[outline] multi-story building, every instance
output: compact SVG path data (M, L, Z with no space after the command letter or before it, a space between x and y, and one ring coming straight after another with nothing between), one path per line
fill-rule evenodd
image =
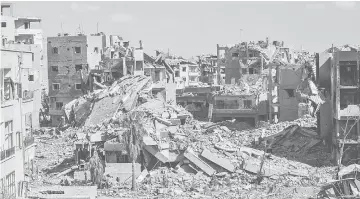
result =
M43 32L41 28L41 19L36 17L23 17L13 16L13 5L10 3L2 3L1 6L2 17L1 18L1 27L2 43L12 43L33 44L37 45L39 49L40 56L39 63L39 78L42 90L48 91L48 79L47 75L48 75L47 69L46 54L44 44Z
M195 86L199 85L199 78L201 74L200 75L200 70L199 65L195 63L190 62L187 64L189 69L188 75L189 79L188 86Z
M33 51L34 45L12 44L6 44L1 47L1 68L0 72L1 94L1 115L0 119L1 131L0 137L1 149L1 156L0 165L1 169L0 182L0 198L12 198L21 197L23 192L19 191L24 189L21 182L25 181L24 168L24 164L28 164L34 159L36 146L32 135L33 129L39 127L39 111L41 104L41 96L39 74L39 49Z
M360 113L360 54L358 50L352 50L350 51L340 51L328 53L325 53L318 57L317 68L319 72L318 84L324 92L327 98L325 104L320 109L320 133L331 147L332 149L334 159L337 163L346 164L359 163L360 155L360 122L359 124ZM343 150L344 154L341 158L341 150Z
M100 63L106 42L105 35L99 34L88 36L80 34L76 36L69 36L65 34L57 37L48 37L47 41L48 68L49 86L50 108L49 112L52 120L52 125L58 125L63 114L62 109L63 106L74 99L86 93L91 89L90 86L93 79L91 75L89 75L92 70L100 69Z
M217 56L215 55L211 55L207 56L201 57L199 59L199 63L201 74L200 78L199 78L201 82L206 83L212 85L217 85L218 83L218 76L217 71L218 73L217 66Z

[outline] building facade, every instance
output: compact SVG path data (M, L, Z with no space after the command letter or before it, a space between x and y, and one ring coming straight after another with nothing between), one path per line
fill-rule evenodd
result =
M39 60L39 53L36 57L31 45L11 44L7 44L1 47L1 57L2 57L0 74L1 88L1 132L0 136L1 150L1 160L0 164L1 168L0 185L0 198L14 198L22 196L22 185L25 180L24 169L24 163L29 165L35 156L35 149L36 145L33 138L32 133L34 129L39 127L39 111L41 100L41 96L39 76L39 72L36 68L35 64L40 64L35 61L35 57Z
M63 114L62 109L64 105L76 98L86 93L90 90L90 83L93 77L89 76L90 71L98 69L100 67L100 63L105 44L104 35L98 34L99 35L84 36L86 35L69 36L65 35L56 37L48 37L47 42L48 67L49 87L50 108L49 111L51 117L52 125L57 125L61 122L61 118Z
M42 90L48 91L47 63L46 58L46 52L44 44L43 32L41 28L41 18L35 17L21 17L13 16L13 5L9 3L1 3L1 10L2 14L1 21L2 25L1 30L2 34L2 43L19 43L31 45L37 45L39 49L39 71L40 71L39 75L40 85Z

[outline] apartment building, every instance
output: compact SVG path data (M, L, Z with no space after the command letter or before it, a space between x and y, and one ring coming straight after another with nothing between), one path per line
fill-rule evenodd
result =
M1 116L0 120L1 130L0 138L1 148L1 160L0 164L1 168L0 185L0 198L12 198L21 197L23 193L23 182L26 181L24 173L24 164L29 165L33 160L35 156L35 149L36 145L32 135L33 129L39 127L39 111L41 104L41 97L39 73L39 57L39 50L33 50L34 45L12 44L6 44L1 47L1 66L0 71L1 93Z
M40 70L39 77L41 89L48 92L48 77L46 55L44 43L43 32L41 28L41 18L35 17L29 17L13 16L13 12L14 6L10 3L1 3L1 27L2 43L11 43L9 44L20 43L30 45L37 45L39 50L39 72Z
M52 125L56 126L62 121L61 118L63 114L62 109L64 105L76 98L86 93L90 90L90 83L93 79L89 75L92 70L100 69L100 63L104 49L106 40L104 35L100 34L92 35L88 36L80 34L75 36L68 36L68 33L57 37L47 37L48 72L49 82L49 88L50 108L49 112L51 117Z
M360 157L360 122L359 124L360 112L360 53L356 50L349 51L338 51L324 54L319 58L318 62L319 79L318 84L327 96L325 105L321 106L320 111L320 132L322 136L331 146L334 160L338 163L347 164L359 163ZM341 149L344 145L344 154L341 160Z

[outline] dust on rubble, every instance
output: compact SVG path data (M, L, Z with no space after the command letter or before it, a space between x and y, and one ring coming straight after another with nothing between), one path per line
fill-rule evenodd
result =
M144 154L147 165L155 164L148 171L144 169L138 178L138 188L136 192L131 191L131 179L123 183L107 180L106 185L97 191L100 198L108 196L120 198L147 198L152 197L179 198L300 198L317 193L322 185L330 181L334 176L336 172L335 168L328 160L329 155L321 142L317 142L318 138L315 134L316 119L308 115L295 121L272 124L263 123L259 128L251 128L235 121L226 121L217 123L197 121L182 107L151 97L150 90L151 80L139 76L123 78L110 87L97 92L91 97L79 99L67 105L68 113L72 110L81 117L75 117L75 125L57 134L46 131L36 136L37 148L35 160L35 168L31 175L33 179L30 187L37 187L45 185L78 185L73 179L76 168L74 153L74 145L77 140L88 140L91 135L99 134L101 138L106 136L106 141L120 136L126 130L123 125L123 121L131 111L143 112L145 116L141 122L145 128L146 140L156 146ZM169 143L169 151L176 155L177 161L172 160L170 156L158 157L165 143ZM92 103L90 110L80 108L85 101ZM268 142L272 144L272 152L268 152ZM304 157L310 157L312 160L305 160ZM203 153L206 148L208 156ZM89 182L81 185L92 185ZM162 161L166 163L156 163Z

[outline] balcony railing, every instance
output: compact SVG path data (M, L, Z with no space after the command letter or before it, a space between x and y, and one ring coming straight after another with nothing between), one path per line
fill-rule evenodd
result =
M1 157L0 159L1 161L15 154L15 147L14 147L1 151Z
M33 144L35 139L34 138L33 136L27 136L29 137L25 137L24 142L24 146L25 148Z
M23 92L23 97L22 95L23 100L33 99L32 98L34 97L34 93L35 92L26 90L24 91Z

